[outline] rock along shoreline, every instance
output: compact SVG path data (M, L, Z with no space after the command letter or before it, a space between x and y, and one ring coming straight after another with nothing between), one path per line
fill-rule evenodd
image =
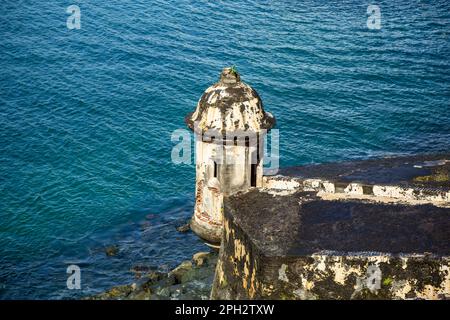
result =
M167 273L156 271L150 271L143 273L137 281L131 284L116 286L104 292L84 298L87 300L177 300L181 299L198 300L209 300L218 257L218 253L214 251L209 252L199 252L193 255L192 259L184 261L175 268Z

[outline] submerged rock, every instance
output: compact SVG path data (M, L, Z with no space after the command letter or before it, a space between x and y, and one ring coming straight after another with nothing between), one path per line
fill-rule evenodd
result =
M119 248L115 245L113 245L106 247L105 250L106 255L112 257L112 256L116 256L119 252Z
M177 227L176 228L177 231L183 233L188 232L190 229L190 221L189 219L186 223Z
M169 272L168 276L171 277L171 276L175 277L176 284L177 283L181 283L186 282L187 278L186 277L192 270L193 265L191 261L183 261L180 265L170 272Z

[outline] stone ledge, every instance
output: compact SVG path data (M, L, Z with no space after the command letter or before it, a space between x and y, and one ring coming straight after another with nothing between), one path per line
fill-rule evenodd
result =
M224 210L224 230L211 298L216 299L450 299L450 211L447 198L437 201L424 195L408 199L408 193L402 194L375 195L376 187L388 186L415 190L432 184L437 193L447 192L447 182L441 178L448 175L448 163L440 160L449 158L441 155L431 157L424 156L385 160L365 162L362 167L347 163L341 168L346 170L348 178L357 171L362 178L364 170L371 172L369 164L377 168L381 166L398 178L389 181L361 179L355 182L345 179L343 174L339 174L339 165L331 164L333 175L316 176L313 171L297 168L297 172L307 172L311 175L302 175L265 177L265 188L241 192L226 198ZM421 164L427 166L428 177L441 173L440 178L420 178L410 174L412 168ZM408 173L408 179L399 178L402 174L395 174L395 168ZM346 186L334 190L327 183ZM358 186L371 186L372 194L366 189Z
M334 198L371 199L382 202L407 202L411 204L424 204L429 203L444 207L450 207L450 154L441 154L437 155L427 155L377 159L349 162L314 165L282 169L281 173L286 175L268 176L264 177L263 187L276 194L286 194L298 191L313 191L338 195Z

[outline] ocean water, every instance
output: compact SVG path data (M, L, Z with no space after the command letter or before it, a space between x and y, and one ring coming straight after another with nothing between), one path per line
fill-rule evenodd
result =
M280 162L282 166L425 152L450 151L450 1L376 1L381 10L381 30L371 30L366 26L368 1L187 1L124 0L98 1L36 1L2 0L0 7L0 299L48 299L77 298L133 281L132 266L143 265L158 269L168 269L206 246L191 233L179 234L174 228L190 217L193 209L195 165L176 165L171 162L171 132L184 127L183 116L194 109L203 91L216 81L223 66L236 65L243 79L258 91L267 110L275 115L280 133ZM78 264L82 271L82 290L68 290L66 269L69 264ZM74 3L81 8L81 29L68 30L66 8ZM106 257L103 247L116 244L120 251L116 257Z

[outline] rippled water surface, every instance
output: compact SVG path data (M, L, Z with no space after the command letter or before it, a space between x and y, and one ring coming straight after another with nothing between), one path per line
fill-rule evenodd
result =
M256 88L264 102L265 108L276 116L280 133L281 166L450 149L450 1L381 1L382 30L368 30L367 25L367 1L156 1L152 0L72 1L33 1L3 0L1 4L0 27L0 298L67 298L84 296L133 280L132 266L144 265L162 269L171 267L206 247L194 235L177 233L175 227L190 217L193 207L195 166L171 164L172 130L184 127L183 116L193 109L204 89L217 80L221 67L235 63L244 80ZM82 268L82 291L66 290L66 267L73 262ZM66 7L77 3L81 10L81 30L69 30L66 26ZM106 257L103 247L115 244L120 250L116 257Z

